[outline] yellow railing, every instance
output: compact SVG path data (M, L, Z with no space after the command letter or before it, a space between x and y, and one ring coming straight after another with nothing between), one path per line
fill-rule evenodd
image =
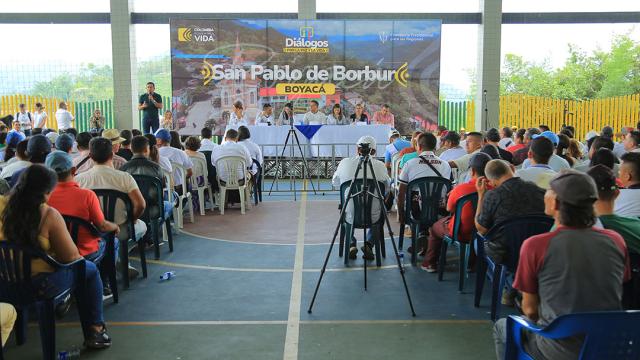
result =
M33 113L35 110L35 103L41 103L44 107L44 111L48 114L47 127L52 129L57 130L57 124L55 118L55 114L61 102L66 100L59 98L45 98L40 96L20 95L5 95L0 97L0 116L5 116L10 114L15 115L19 110L19 104L25 103L27 111ZM76 111L75 106L75 102L71 101L66 101L68 107L67 110L70 111L75 117Z

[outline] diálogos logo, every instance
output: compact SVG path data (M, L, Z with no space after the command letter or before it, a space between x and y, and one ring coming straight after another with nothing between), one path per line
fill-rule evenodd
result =
M381 31L378 33L380 41L384 44L387 40L388 42L389 36L390 34L384 31Z
M406 62L403 64L397 69L396 70L394 74L394 79L396 82L404 87L407 87L407 78L409 77L408 70L408 63Z
M288 53L300 52L319 53L329 53L329 44L328 40L311 40L314 36L314 28L310 26L303 26L299 28L299 37L285 37L285 47L283 48L283 52Z
M197 27L193 28L178 28L178 42L189 42L193 41L198 42L211 42L215 41L215 33L213 28L202 28Z
M181 42L188 42L192 41L192 29L190 28L178 28L178 41Z

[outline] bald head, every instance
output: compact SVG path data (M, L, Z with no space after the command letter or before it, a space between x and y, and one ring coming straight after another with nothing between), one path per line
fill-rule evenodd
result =
M513 177L513 170L510 164L503 160L496 159L488 162L485 168L485 176L490 180L496 182L501 182L510 178Z

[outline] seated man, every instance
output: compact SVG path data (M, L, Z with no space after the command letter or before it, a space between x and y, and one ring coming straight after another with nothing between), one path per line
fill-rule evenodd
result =
M385 188L379 190L386 194L386 188L390 180L385 167L384 163L374 158L376 151L376 140L371 136L362 136L357 143L357 155L349 158L345 158L341 160L332 178L332 183L334 187L340 188L342 184L353 179L361 156L366 155L361 145L368 144L370 151L371 161L376 181L385 183ZM361 249L363 252L363 259L370 260L374 258L372 250L373 246L370 240L372 234L370 230L367 235L367 240ZM371 205L371 219L380 219L382 208L378 199L374 199L374 201ZM350 202L345 210L345 221L352 224L354 216L352 204ZM357 246L355 238L352 238L349 253L349 259L357 259ZM358 179L363 179L364 175L364 168L358 174ZM367 179L374 179L370 173L370 169L367 169ZM347 193L344 194L346 200ZM375 193L373 189L370 192Z
M398 165L398 174L403 166L410 160L418 156L417 141L418 136L423 133L420 131L415 131L412 135L411 142L411 146L403 149L398 153L398 157L401 159ZM393 155L392 158L393 160Z
M79 174L90 169L93 165L89 152L89 143L93 137L89 132L82 132L78 134L76 139L78 152L78 155L74 157L73 161L73 165L76 169L76 174Z
M186 169L186 177L187 179L192 176L192 171L193 163L187 154L182 150L170 146L171 139L171 135L169 131L165 129L159 129L155 134L156 140L156 144L160 156L168 158L172 162L182 166ZM179 194L182 194L182 175L179 169L175 168L173 174L174 183L176 190Z
M444 150L439 157L444 161L452 161L457 159L467 154L467 150L460 145L461 138L459 134L454 131L450 131L442 138L443 146L440 148Z
M58 179L58 183L49 197L48 204L59 211L63 215L68 215L80 218L91 223L99 230L105 233L114 232L118 234L120 228L116 224L105 220L98 198L93 191L81 188L74 180L75 169L72 164L71 156L67 153L58 150L48 154L44 164L56 172ZM98 237L93 236L86 228L79 228L77 246L79 254L89 260L94 260L105 252L105 243ZM103 282L105 296L111 294L108 282Z
M457 177L458 183L466 182L467 180L470 161L472 155L480 151L483 145L483 135L478 132L469 132L466 138L465 145L466 155L461 156L454 160L448 160L448 164L449 164L451 168L458 168L458 175Z
M75 139L69 134L66 133L64 134L59 135L55 141L55 149L70 154L73 149Z
M219 146L214 149L212 153L212 163L215 167L217 162L220 158L231 156L244 157L246 169L238 168L236 174L238 180L241 185L244 184L245 176L245 171L252 166L252 160L249 152L246 147L238 143L239 134L237 130L229 129L225 135L225 141ZM227 174L225 167L218 169L216 169L218 176L223 184L228 182L229 177L233 174Z
M27 167L31 165L31 162L28 161L28 157L26 153L27 148L28 140L22 140L17 144L16 149L16 155L12 158L10 162L5 163L0 174L0 178L4 179L11 178L14 173Z
M121 148L121 144L126 141L123 137L121 137L118 129L107 129L102 132L102 137L106 138L111 141L113 152L113 160L112 158L113 167L118 170L125 164L127 160L117 154Z
M560 140L558 136L554 133L550 131L546 131L538 135L533 135L533 139L541 137L545 137L552 141L554 148L554 153L551 157L548 164L554 171L558 172L563 169L570 169L571 167L569 163L563 158L556 154L556 148ZM529 159L526 159L522 164L523 169L528 167L531 165Z
M491 227L509 218L527 215L540 214L544 213L544 190L536 185L514 176L513 166L503 160L491 160L485 168L485 177L478 178L476 184L478 195L478 205L475 220L476 228L480 234L486 234ZM486 244L486 252L496 263L504 263L507 251L507 246L502 238L494 238ZM493 190L488 190L489 186L493 186Z
M528 168L520 169L515 172L515 176L519 177L524 180L532 182L544 189L548 189L550 181L558 174L548 164L551 157L553 155L554 147L551 141L547 138L543 137L539 137L531 141L528 156L531 165Z
M533 136L540 134L539 128L529 128L525 133L523 139L523 146L513 152L513 164L517 166L522 164L528 157L528 153L531 142L533 140Z
M197 150L201 152L208 151L213 151L218 145L212 141L212 132L210 128L205 127L201 131L201 139L200 148Z
M487 130L484 141L486 145L487 144L494 145L499 153L500 158L510 163L514 162L513 161L513 155L502 147L500 145L501 138L500 133L496 128L492 128Z
M424 260L421 268L430 273L436 273L440 254L442 240L445 235L452 236L454 230L455 218L457 203L462 197L476 192L476 180L480 177L485 177L485 165L491 160L490 156L484 153L478 153L473 155L470 162L471 178L469 182L458 185L450 192L447 203L447 211L452 215L441 218L430 228L428 239L427 254ZM471 203L464 204L462 212L459 240L463 242L470 242L472 231L475 225L474 220L475 213Z
M636 217L640 217L640 153L634 152L630 152L623 155L621 159L622 163L620 167L620 179L624 188L620 190L620 194L616 200L614 213L619 216Z
M91 140L90 145L90 155L95 165L89 170L76 176L77 183L82 187L88 189L107 189L116 190L127 194L132 203L133 211L132 217L135 221L134 228L136 240L140 239L146 232L147 228L144 222L140 221L139 217L143 214L146 204L137 184L131 175L125 172L114 169L112 160L114 155L111 140L102 137L98 137ZM119 240L131 239L127 224L127 219L128 215L122 202L118 201L116 205L115 216L114 222L120 227ZM130 267L130 277L134 277L138 274L136 269Z
M537 235L525 240L520 251L520 257L513 287L522 293L522 310L525 316L544 328L560 316L577 312L616 311L621 309L623 283L630 275L627 250L623 238L613 231L595 228L594 203L597 198L595 182L586 174L571 170L565 170L551 182L545 196L545 213L555 218L557 229L551 232ZM535 359L578 359L583 341L583 336L574 336L558 340L544 338L525 332L523 336L524 349ZM494 336L497 358L504 359L504 349L506 341L506 319L499 319L494 326Z
M400 134L397 130L391 130L389 134L389 145L386 146L384 155L385 159L385 165L390 171L391 167L391 162L393 155L401 151L406 148L411 147L411 143L403 139Z

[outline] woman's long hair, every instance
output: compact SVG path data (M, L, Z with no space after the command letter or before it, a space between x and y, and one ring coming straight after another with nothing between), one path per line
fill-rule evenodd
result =
M556 148L556 155L560 156L561 157L567 161L572 168L574 166L575 160L569 155L568 155L570 144L570 139L567 135L563 134L560 134L559 136L558 134L559 142Z
M170 131L171 138L170 145L172 147L182 150L184 150L184 146L182 144L180 140L180 136L178 132L176 131Z
M9 198L3 213L2 214L2 220L4 235L7 240L23 245L31 246L39 249L38 236L40 228L41 216L40 206L45 202L45 195L50 193L54 188L57 182L57 176L53 171L43 165L33 164L24 171L21 175L18 182L9 194Z

